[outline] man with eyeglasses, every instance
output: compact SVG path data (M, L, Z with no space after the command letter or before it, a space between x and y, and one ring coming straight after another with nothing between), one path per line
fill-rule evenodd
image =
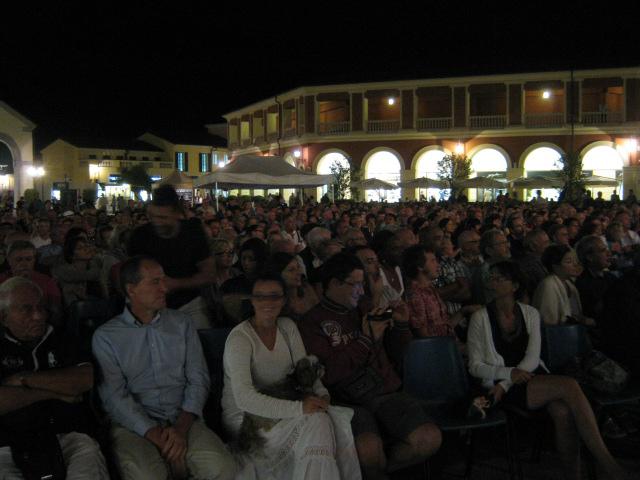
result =
M365 477L370 479L387 478L384 474L389 453L389 463L400 463L428 457L437 451L441 443L441 432L429 419L419 402L401 391L401 381L391 361L401 361L406 345L413 339L408 324L408 310L405 303L397 303L392 309L391 318L387 318L378 310L363 315L357 308L364 291L365 268L355 255L339 253L327 260L320 271L324 293L321 303L308 312L299 326L307 351L317 356L325 366L326 373L323 379L333 398L354 408L352 427L361 466ZM361 395L355 394L352 387L364 375L377 385ZM381 429L397 442L385 452Z
M476 304L486 305L494 299L494 291L489 286L489 272L491 265L500 261L511 259L510 242L502 231L498 229L493 229L485 232L480 239L480 249L484 262L475 272L472 279L472 302Z

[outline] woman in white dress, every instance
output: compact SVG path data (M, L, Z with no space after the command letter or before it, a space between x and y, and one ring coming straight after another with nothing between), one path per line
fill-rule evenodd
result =
M331 406L328 392L319 380L314 385L314 395L299 401L283 400L260 393L259 390L282 381L300 359L307 355L297 327L289 318L278 317L286 301L284 284L279 277L265 276L257 279L253 287L251 301L255 312L253 317L243 322L232 330L225 345L224 357L223 424L234 437L239 432L245 412L267 418L280 419L269 431L259 430L266 441L264 451L240 458L242 469L237 478L246 479L312 479L316 480L355 479L361 478L350 422L353 412L348 408Z

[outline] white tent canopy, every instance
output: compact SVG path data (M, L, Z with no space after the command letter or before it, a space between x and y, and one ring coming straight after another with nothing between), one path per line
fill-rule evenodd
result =
M187 190L192 189L194 184L194 180L182 171L174 171L171 175L160 181L155 184L156 187L164 185L170 185L176 189L183 189Z
M231 163L209 174L197 178L194 183L195 188L212 188L233 189L240 188L268 189L283 188L302 188L322 186L333 182L333 175L318 175L302 171L287 163L281 156L266 156L244 155L238 157Z

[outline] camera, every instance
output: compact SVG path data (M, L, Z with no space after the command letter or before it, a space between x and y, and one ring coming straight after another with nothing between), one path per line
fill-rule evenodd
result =
M386 310L378 315L368 314L366 318L370 321L385 321L391 319L393 313L391 307Z

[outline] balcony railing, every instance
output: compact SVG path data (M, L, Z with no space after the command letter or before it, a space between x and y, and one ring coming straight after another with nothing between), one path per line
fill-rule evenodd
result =
M272 143L277 141L279 137L278 133L276 132L269 132L267 135L267 141Z
M253 144L256 145L263 144L265 141L265 136L263 135L259 135L253 138Z
M342 121L338 122L323 122L318 124L318 135L344 135L350 133L350 121Z
M173 163L169 162L164 162L166 163L161 162L159 165L159 168L164 168L173 169L174 167Z
M431 130L446 130L452 127L452 117L436 117L432 118L417 118L417 129L430 131Z
M469 127L477 129L496 128L505 128L507 119L506 115L489 115L485 116L469 116Z
M553 112L551 113L538 113L534 114L532 113L526 114L524 119L526 127L533 128L538 128L560 126L564 124L564 112Z
M400 127L400 120L369 120L368 123L368 133L390 133L397 132Z
M605 111L603 112L582 112L581 117L582 123L585 125L603 124L622 123L623 121L623 112L611 112Z
M289 138L297 136L297 130L295 126L293 127L288 127L284 129L284 133L283 137L285 138Z
M242 147L246 147L252 145L252 143L253 143L251 138L243 138L241 141L241 143Z

